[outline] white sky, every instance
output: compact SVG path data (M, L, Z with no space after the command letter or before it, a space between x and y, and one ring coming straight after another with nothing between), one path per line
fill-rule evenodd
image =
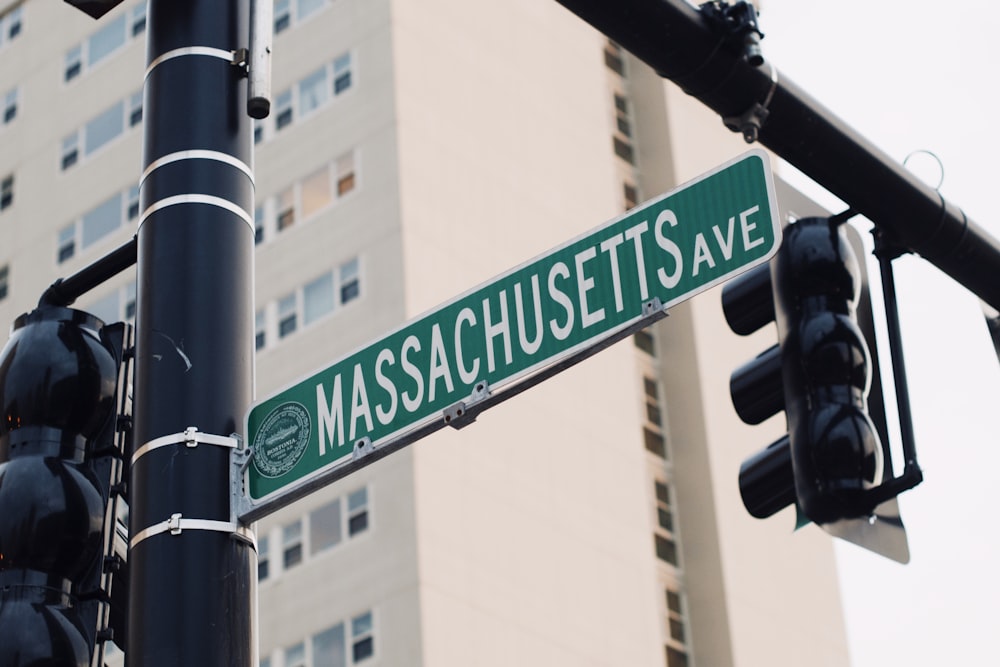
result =
M1000 471L997 423L1000 412L1000 370L975 297L922 259L906 258L894 262L918 452L925 482L899 498L910 541L911 564L902 566L841 542L837 545L846 618L854 666L997 664L994 636L1000 616L1000 535L991 505L1000 499L991 489ZM983 0L928 1L898 0L820 2L801 0L764 0L760 18L764 55L785 75L899 162L913 151L930 150L944 163L943 195L999 239L1000 219L995 206L1000 120L1000 94L994 67L1000 4ZM939 170L931 158L917 155L909 165L928 182L936 183ZM820 200L837 211L839 206L827 196Z

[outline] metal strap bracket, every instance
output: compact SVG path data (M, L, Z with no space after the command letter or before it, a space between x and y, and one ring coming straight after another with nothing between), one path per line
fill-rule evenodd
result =
M249 447L244 448L238 448L231 451L230 466L230 496L231 518L233 522L238 522L238 517L244 514L251 506L248 496L244 487L245 473L251 462L255 451Z
M190 518L184 518L181 513L174 513L167 519L138 532L130 539L130 548L134 548L141 542L151 537L165 533L175 536L180 535L185 531L198 530L230 533L235 537L247 542L256 548L254 536L248 527L242 525L236 521L224 521Z
M181 432L159 437L147 442L136 450L133 455L131 461L133 466L139 458L153 450L166 446L182 444L189 448L193 448L201 444L206 444L234 449L238 449L240 444L240 437L235 434L224 436L210 434L199 431L197 427L191 426Z
M771 85L763 102L756 102L740 116L728 116L723 118L724 125L730 130L741 132L747 144L756 142L760 131L770 113L769 107L778 85L778 74L776 68L769 62Z
M475 385L469 398L464 401L459 401L443 410L443 417L444 423L456 429L460 429L474 422L480 410L475 409L477 404L481 403L491 395L491 391L487 381L481 380Z

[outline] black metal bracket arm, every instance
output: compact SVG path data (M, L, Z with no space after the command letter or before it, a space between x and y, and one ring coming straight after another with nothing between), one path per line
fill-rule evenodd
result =
M69 277L57 279L41 296L38 305L61 306L69 306L80 296L126 269L136 264L137 258L137 242L135 236L131 240Z
M759 27L756 9L752 3L744 1L737 2L731 5L724 1L714 0L700 5L699 10L711 27L729 43L742 50L743 56L751 66L758 67L763 64L764 60L760 46L760 39L764 36Z
M922 472L918 464L903 352L892 261L908 252L902 245L894 241L884 229L873 226L874 247L873 254L879 261L884 307L887 327L891 362L897 408L904 467L901 475L888 480L874 491L888 499L923 482Z
M700 5L699 10L710 29L716 33L752 67L759 67L765 63L759 40L764 36L759 27L756 9L752 3L741 1L731 5L724 1L714 0ZM761 128L769 115L769 106L777 85L777 70L770 65L772 84L764 100L755 102L740 115L723 116L724 125L730 130L741 133L748 144L756 142Z

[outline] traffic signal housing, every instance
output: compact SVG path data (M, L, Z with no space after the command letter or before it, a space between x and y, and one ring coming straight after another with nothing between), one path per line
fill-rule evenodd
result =
M860 238L847 239L854 230L837 219L814 217L801 219L785 227L782 245L772 261L729 283L723 291L723 311L732 330L744 336L772 321L777 323L778 343L732 373L730 387L734 407L744 423L758 424L784 409L787 422L787 434L743 463L738 480L744 504L751 515L763 519L792 504L798 508L800 524L811 520L831 533L904 563L909 557L905 534L894 498L899 491L891 483L891 464L865 274L860 259Z
M127 349L131 346L131 328L125 324L108 325L85 312L46 304L16 319L7 344L0 353L0 623L5 638L0 643L0 666L102 664L104 642L113 638L113 626L123 624L122 590L115 591L113 583L123 581L126 545L116 530L118 510L125 497L123 473L127 440L127 421L118 418L129 406Z
M64 0L69 4L85 13L95 19L99 19L112 9L120 4L123 0Z

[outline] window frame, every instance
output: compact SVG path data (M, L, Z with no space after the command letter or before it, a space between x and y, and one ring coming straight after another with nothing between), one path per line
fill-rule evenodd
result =
M6 92L3 97L3 109L0 115L0 125L5 126L12 124L17 118L20 96L20 90L17 85Z
M10 173L0 179L0 212L1 212L12 206L14 202L14 189L15 177L14 173Z
M63 138L60 150L60 172L64 172L98 155L127 136L139 123L132 120L137 113L141 121L142 107L142 91L140 90L121 99L92 117ZM95 122L106 116L110 119L114 118L116 108L119 114L117 131L93 146L88 146L91 131L96 127Z
M306 547L305 540L304 519L300 517L293 521L282 525L281 557L282 573L300 565L305 561ZM290 534L289 529L297 527L297 531Z
M294 182L261 199L254 209L255 245L262 245L290 229L309 223L361 189L359 162L360 154L356 148L339 155L331 161L304 175ZM322 202L306 211L306 200L310 199L307 188L312 183L320 183L324 181Z
M0 16L0 51L15 39L22 34L24 26L23 2L17 4L10 8L7 12Z
M111 59L144 34L146 27L146 3L142 0L127 11L123 11L112 18L101 22L98 28L76 43L65 52L62 80L63 85L68 85ZM111 48L103 51L97 58L93 60L93 40L100 35L113 36L116 42ZM113 28L117 28L120 34L114 35Z
M273 12L273 31L275 35L285 32L321 13L325 9L332 5L331 0L321 0L307 13L303 15L301 6L302 0L276 0Z
M373 609L351 617L350 626L351 630L349 664L354 665L359 664L364 661L375 657L375 634L374 630L375 622ZM368 653L358 658L359 646L367 646ZM359 630L358 621L367 617L367 626L362 626Z
M9 263L4 263L0 268L0 301L4 300L9 296L10 290L10 277L11 271Z
M267 303L255 311L255 351L259 353L302 331L306 330L336 314L347 305L362 298L364 293L364 264L362 256L354 256L324 271ZM328 310L321 311L307 321L305 309L305 288L328 277L332 280L334 297L332 307ZM345 284L341 282L341 270L356 264L356 273L347 275L352 278L352 283ZM354 291L346 301L343 297L344 289L354 284Z
M347 95L356 87L357 65L354 51L350 49L340 53L333 59L316 68L275 95L272 112L267 118L254 124L254 144L265 143L284 130L310 118L331 105L337 99ZM307 108L304 85L309 79L321 75L322 82L323 98Z
M370 500L367 486L362 486L346 495L347 500L345 504L346 516L346 526L347 530L346 534L349 539L368 531L371 525L370 516ZM358 505L352 507L352 498L363 498ZM362 524L359 528L355 529L354 524L356 520L362 520L358 522Z
M56 265L61 264L86 251L93 247L98 246L125 226L137 221L141 213L138 209L139 205L138 185L133 185L118 192L91 207L67 224L59 228L57 233L56 254ZM118 219L117 224L106 232L94 238L88 243L84 243L84 222L87 216L95 212L102 207L111 203L113 199L118 199Z

